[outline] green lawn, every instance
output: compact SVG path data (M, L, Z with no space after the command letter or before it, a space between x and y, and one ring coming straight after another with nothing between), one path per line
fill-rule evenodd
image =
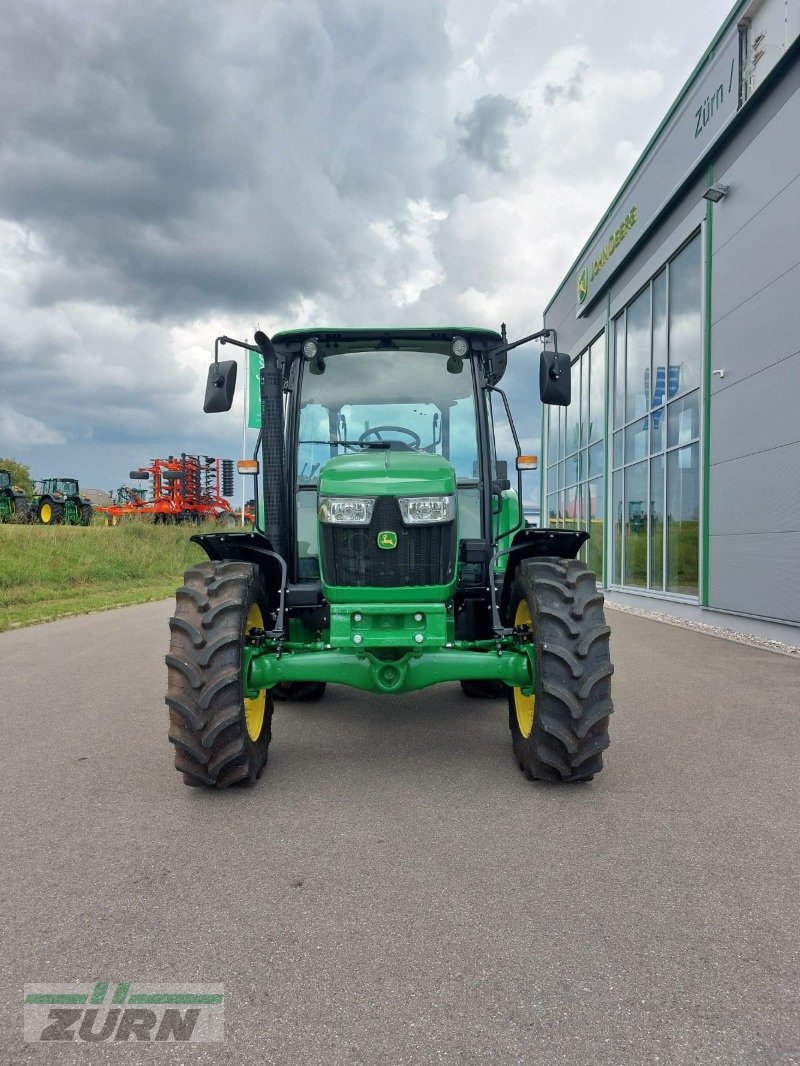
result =
M155 525L134 521L110 527L95 525L87 527L0 525L0 631L72 615L174 596L185 569L207 557L189 538L199 527Z

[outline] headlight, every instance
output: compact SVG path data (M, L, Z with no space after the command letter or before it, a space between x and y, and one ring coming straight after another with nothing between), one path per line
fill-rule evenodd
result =
M375 498L337 497L321 497L318 506L318 520L323 523L362 526L370 525L375 503Z
M455 515L455 496L426 496L418 497L400 498L398 501L404 523L408 525L442 523L452 521Z

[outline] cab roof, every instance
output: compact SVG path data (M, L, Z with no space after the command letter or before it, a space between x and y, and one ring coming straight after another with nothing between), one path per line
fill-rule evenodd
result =
M468 326L439 326L406 328L382 327L311 327L278 332L271 339L275 348L291 355L299 352L304 342L312 338L326 351L384 351L391 350L426 351L448 354L454 336L463 336L469 343L471 352L486 352L502 346L505 340L497 331ZM506 352L495 354L492 363L492 384L497 384L506 369Z

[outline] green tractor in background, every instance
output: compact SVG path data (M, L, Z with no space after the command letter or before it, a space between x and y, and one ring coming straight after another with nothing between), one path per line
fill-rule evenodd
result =
M255 782L267 761L274 698L320 699L329 681L389 697L444 682L460 682L466 695L506 695L513 753L528 778L553 782L588 782L601 768L611 710L609 633L595 576L577 557L588 533L527 527L521 506L523 469L535 466L535 457L522 457L507 398L499 386L511 347L551 337L556 349L540 353L541 402L567 406L570 401L570 358L557 350L555 332L548 329L510 344L502 332L468 328L412 329L307 329L255 336L256 345L218 337L203 409L212 413L231 409L237 362L219 360L219 345L231 344L261 354L261 424L255 457L239 464L240 472L256 474L257 521L255 530L194 535L210 560L188 569L171 618L167 700L176 767L188 785L218 788ZM517 446L516 491L495 451L492 399L503 404Z
M71 478L48 478L36 482L35 493L29 504L29 512L30 520L45 525L58 525L62 524L88 526L91 522L93 510L88 497L80 493L78 480Z
M25 493L21 487L13 483L11 472L5 469L0 469L0 523L6 523L16 521L26 521L28 514L28 506Z

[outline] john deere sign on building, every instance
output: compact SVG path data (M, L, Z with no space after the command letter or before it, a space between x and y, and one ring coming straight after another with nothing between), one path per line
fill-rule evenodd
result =
M578 278L578 303L582 304L588 294L589 280L593 281L600 273L606 263L635 224L637 216L637 209L634 205L625 217L622 222L612 234L598 256L591 264L591 270L584 268Z

